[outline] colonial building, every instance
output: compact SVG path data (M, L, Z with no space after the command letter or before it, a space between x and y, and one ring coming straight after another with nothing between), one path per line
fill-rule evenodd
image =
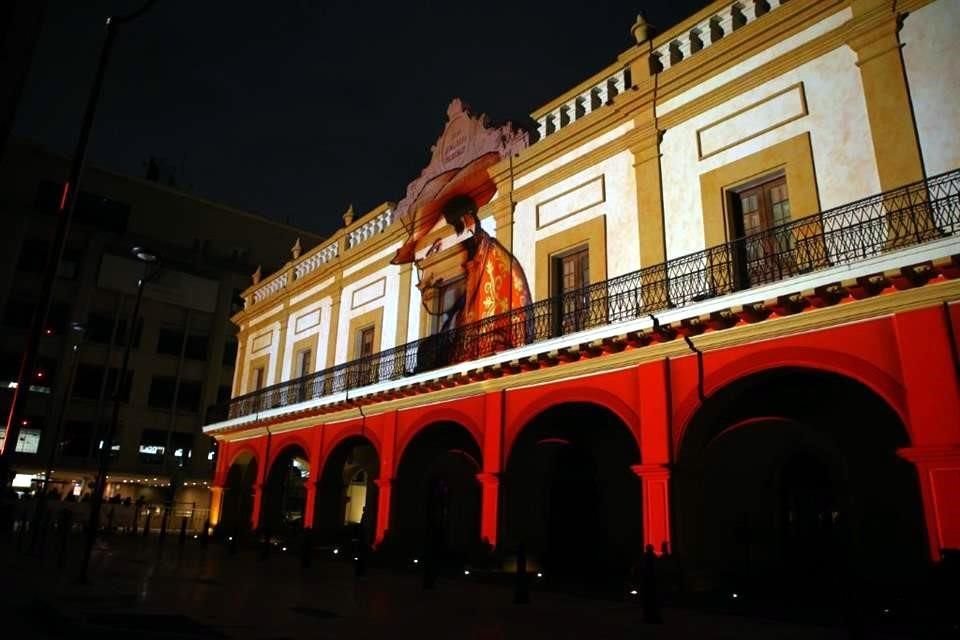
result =
M894 576L940 559L944 549L960 547L960 281L960 69L960 6L950 0L720 0L653 38L641 19L632 27L636 43L608 66L532 113L537 132L494 126L454 99L428 165L400 199L354 217L337 234L244 291L244 309L234 316L239 344L228 417L204 428L220 442L213 521L223 529L305 527L328 536L349 522L368 524L375 542L416 553L427 540L455 558L482 541L508 553L520 545L547 571L612 572L628 567L645 545L677 554L690 584L711 586L726 578L809 571L840 552L866 575Z

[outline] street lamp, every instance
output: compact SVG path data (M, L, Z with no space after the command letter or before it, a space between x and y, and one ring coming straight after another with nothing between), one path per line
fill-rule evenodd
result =
M78 367L81 348L84 339L86 327L83 323L73 321L70 326L70 333L77 338L71 349L72 355L70 372L68 376L56 422L52 433L53 443L49 450L43 483L44 494L49 490L49 481L56 453L59 447L59 440L67 409L72 392Z
M112 415L105 438L101 440L101 445L99 449L98 468L91 503L86 542L79 578L81 582L86 582L90 558L98 529L100 514L106 483L106 474L113 441L118 427L121 400L128 390L126 380L133 340L137 325L145 285L162 271L157 265L158 256L142 245L131 248L131 252L136 259L143 263L143 275L137 280L137 290L128 330L120 372L114 388Z

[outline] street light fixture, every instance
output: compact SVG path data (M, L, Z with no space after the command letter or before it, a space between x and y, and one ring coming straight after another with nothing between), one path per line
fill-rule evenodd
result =
M100 514L106 485L107 469L113 441L118 427L121 401L127 394L127 375L134 336L136 329L145 285L159 274L161 269L157 264L158 256L142 245L132 247L131 252L137 260L143 263L143 275L137 280L137 290L128 330L121 367L114 391L112 415L107 432L98 451L98 470L92 496L85 548L79 578L82 583L87 581L90 558L99 526Z

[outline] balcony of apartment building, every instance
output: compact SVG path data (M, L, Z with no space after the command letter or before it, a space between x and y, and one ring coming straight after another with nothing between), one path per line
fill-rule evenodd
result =
M295 412L317 410L367 398L386 398L419 385L430 390L540 365L545 358L554 362L578 358L585 353L615 350L748 321L798 312L806 307L836 304L839 300L875 295L892 287L899 289L922 285L931 279L960 273L960 170L956 170L814 214L740 235L731 241L541 300L532 304L234 398L221 412L209 414L217 430Z

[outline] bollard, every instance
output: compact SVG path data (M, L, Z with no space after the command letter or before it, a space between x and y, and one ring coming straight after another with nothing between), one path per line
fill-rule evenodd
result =
M138 505L134 505L133 512L131 527L131 535L136 537L137 531L137 523L139 515L140 510Z
M237 554L239 538L240 534L239 527L235 527L232 535L228 539L228 548L230 555L235 555Z
M110 511L108 512L107 519L107 525L105 533L108 535L112 535L114 527L115 507L111 507Z
M530 602L528 578L526 568L526 555L525 546L522 544L518 546L516 564L515 585L514 604L527 604Z
M181 523L178 542L180 547L183 547L186 541L187 535L188 517L184 516L181 519Z
M201 533L201 548L207 548L209 541L210 521L208 518L204 523L202 532Z
M166 534L169 511L168 507L165 505L163 509L163 514L162 514L160 530L159 534L158 547L162 547L165 540Z
M143 537L146 538L148 537L150 531L150 527L151 519L153 514L152 509L148 507L146 512L145 523L143 531Z

